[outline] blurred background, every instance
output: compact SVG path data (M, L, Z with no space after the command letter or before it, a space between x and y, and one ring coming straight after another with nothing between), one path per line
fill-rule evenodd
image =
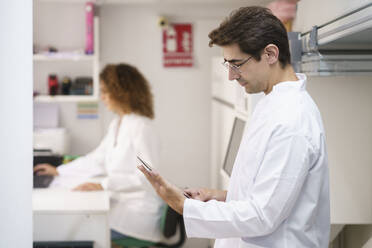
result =
M34 0L30 1L1 1L0 6L0 30L5 38L0 40L0 112L2 119L0 135L3 173L0 180L2 201L0 215L5 220L0 226L0 247L30 247L38 229L32 229L32 181L30 164L35 154L30 147L40 151L49 150L56 156L67 159L86 154L96 147L103 137L113 116L99 100L99 72L106 64L123 62L136 66L149 81L154 96L155 112L155 128L161 142L160 173L180 187L226 187L223 171L236 117L247 121L261 95L246 96L233 82L228 82L221 49L208 46L208 33L235 9L244 6L256 5L269 7L284 23L288 32L292 32L292 62L297 71L308 74L307 88L321 111L326 130L329 159L331 191L331 213L332 231L330 248L372 248L372 131L372 96L371 74L372 70L372 2L368 0L293 1L289 0L111 0ZM214 241L202 239L188 239L183 247L210 247ZM26 227L19 234L20 225ZM300 44L296 51L295 44Z

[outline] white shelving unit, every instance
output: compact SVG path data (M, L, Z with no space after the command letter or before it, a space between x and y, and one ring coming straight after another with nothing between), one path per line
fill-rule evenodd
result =
M87 55L82 52L78 52L73 50L54 53L41 53L33 55L34 69L34 89L40 94L34 97L34 102L75 102L98 101L99 97L99 17L95 16L94 19L94 54L90 55ZM47 94L47 74L57 74L59 78L59 82L61 80L60 76L70 76L73 81L75 76L88 76L93 78L93 90L92 95L59 95L51 96ZM75 2L69 1L45 1L39 0L34 2L34 4L53 4L57 5L57 7L65 5L84 5L85 2L79 1ZM44 27L44 22L38 25ZM84 12L80 14L84 17L85 13ZM71 75L69 75L69 69L71 69ZM82 33L81 36L85 36L85 33ZM81 20L85 20L85 18L81 18ZM81 46L80 50L84 48ZM63 33L65 30L61 30ZM61 48L57 46L58 49Z
M93 95L58 95L54 96L44 95L40 95L35 97L34 101L39 102L88 102L97 101L98 97L97 97Z
M40 61L50 62L63 61L75 62L84 61L94 61L95 57L94 55L76 54L70 54L56 53L54 54L35 54L33 55L33 59L35 62Z

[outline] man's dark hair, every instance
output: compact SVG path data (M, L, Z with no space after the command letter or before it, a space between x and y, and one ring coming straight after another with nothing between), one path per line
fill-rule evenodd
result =
M254 6L252 7L242 7L232 12L229 17L222 22L219 27L210 32L208 36L210 39L209 46L213 46L213 44L220 46L238 44L242 52L252 55L259 62L262 50L269 44L273 44L277 46L279 50L279 59L280 63L283 68L288 64L290 64L290 55L287 32L281 21L277 17L276 18L268 8Z

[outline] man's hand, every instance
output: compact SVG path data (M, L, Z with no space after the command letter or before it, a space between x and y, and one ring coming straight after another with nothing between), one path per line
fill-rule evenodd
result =
M95 183L84 183L79 185L72 190L76 191L98 191L103 190L103 188L101 184Z
M211 189L203 188L198 188L194 189L186 189L183 191L193 199L203 201L205 202L210 200L225 201L226 199L226 195L227 191L223 191Z
M177 187L168 182L164 179L156 172L153 170L150 172L145 169L141 164L140 166L138 166L139 170L145 175L148 180L152 185L157 193L171 208L177 212L182 215L183 213L183 207L185 199L186 199L182 191Z
M58 171L57 171L56 167L53 166L49 164L45 163L43 164L39 164L34 167L34 172L38 175L49 175L56 176L58 175Z

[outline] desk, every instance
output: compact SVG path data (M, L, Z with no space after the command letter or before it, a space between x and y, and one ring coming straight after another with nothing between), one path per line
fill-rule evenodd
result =
M59 188L47 188L43 189L34 189L32 194L33 210L33 241L58 241L87 240L94 241L94 248L110 248L110 232L108 219L109 205L109 193L104 191L86 192L78 192L67 189Z

